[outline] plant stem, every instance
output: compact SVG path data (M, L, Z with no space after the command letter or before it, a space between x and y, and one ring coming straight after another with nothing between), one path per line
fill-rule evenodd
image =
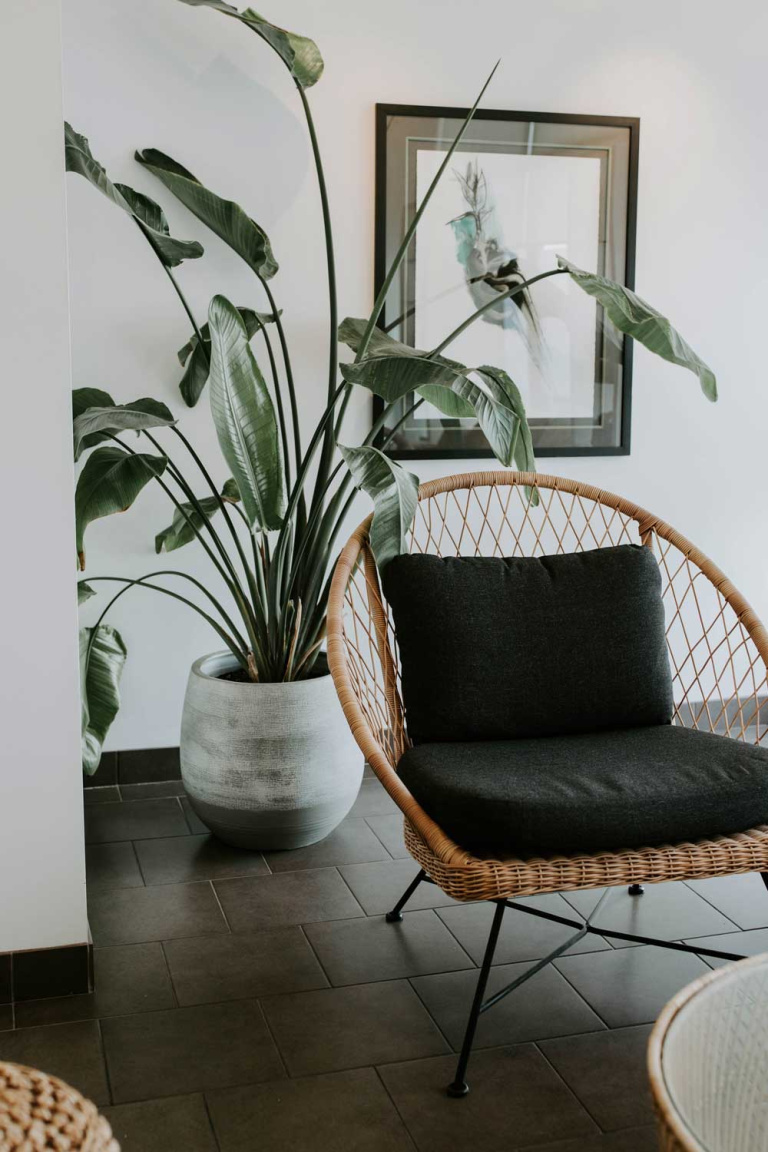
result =
M257 323L264 339L269 361L278 413L287 487L291 488L291 463L288 446L287 432L282 393L277 367L270 339L265 324L256 316Z
M498 305L501 301L519 294L538 281L554 276L565 274L565 269L557 268L539 274L526 281L499 294L476 311L452 332L435 348L426 356L428 360L438 355L466 329L486 312Z

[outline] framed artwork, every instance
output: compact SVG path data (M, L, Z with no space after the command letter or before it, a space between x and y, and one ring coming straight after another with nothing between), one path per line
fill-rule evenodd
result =
M381 323L394 338L425 351L432 350L471 314L513 285L556 267L557 256L634 288L639 120L633 118L484 110L477 112L434 193L387 298ZM555 276L502 301L461 333L444 354L469 366L492 365L503 368L522 390L537 456L626 454L630 451L632 344L605 318L602 308L565 276ZM377 104L375 277L378 292L406 229L467 114L463 109ZM415 398L405 396L377 439L394 458L488 456L492 455L474 418L449 418L427 402L402 421ZM382 415L383 401L374 397L374 419Z

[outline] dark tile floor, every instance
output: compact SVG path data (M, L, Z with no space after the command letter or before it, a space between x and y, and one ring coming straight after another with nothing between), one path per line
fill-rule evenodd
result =
M417 871L403 847L401 819L376 780L366 777L358 801L340 828L323 843L291 853L249 853L228 848L209 837L189 807L178 782L90 789L86 799L88 886L97 989L93 995L23 1002L0 1011L0 1058L37 1065L70 1081L105 1109L125 1152L249 1152L257 1148L311 1152L649 1152L656 1144L645 1072L645 1048L651 1023L666 999L708 967L695 956L589 937L482 1018L470 1070L471 1095L457 1102L446 1097L489 924L489 906L456 904L432 886L422 885L401 924L387 924L382 917ZM599 914L599 925L747 953L768 950L768 896L756 875L650 887L638 899L617 888ZM492 992L563 941L567 928L507 911L490 985ZM587 892L532 898L545 910L589 912L598 894Z

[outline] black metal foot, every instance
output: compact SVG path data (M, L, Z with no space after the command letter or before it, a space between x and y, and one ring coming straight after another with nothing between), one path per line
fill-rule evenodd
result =
M421 882L425 879L426 875L424 870L420 869L417 875L408 887L393 909L384 915L386 922L391 923L403 921L402 910L405 905Z
M469 1092L469 1087L465 1081L454 1081L447 1087L446 1092L449 1097L454 1098L460 1098L466 1096Z
M631 884L628 889L629 895L634 896L639 896L644 894L645 890L643 885L639 884Z
M385 921L389 923L400 922L403 920L403 916L401 912L393 910L385 914Z

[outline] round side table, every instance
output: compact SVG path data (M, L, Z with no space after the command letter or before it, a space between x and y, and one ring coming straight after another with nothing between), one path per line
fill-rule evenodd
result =
M5 1152L48 1152L120 1152L118 1144L113 1138L109 1124L99 1113L95 1105L61 1080L37 1070L13 1064L0 1062L0 1148Z
M768 953L717 969L687 986L665 1006L649 1039L648 1064L651 1087L659 1123L661 1152L768 1152Z

